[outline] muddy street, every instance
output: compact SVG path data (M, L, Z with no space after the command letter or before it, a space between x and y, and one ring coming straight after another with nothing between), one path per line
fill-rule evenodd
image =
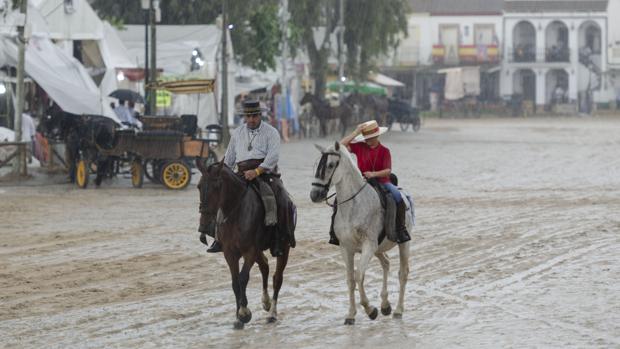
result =
M398 347L619 347L620 337L620 120L600 118L542 118L526 119L428 120L419 133L392 131L383 140L392 151L393 168L416 201L417 225L412 235L410 274L402 321L381 316L372 322L359 306L356 326L343 326L348 304L344 265L338 248L327 243L331 208L311 203L309 195L313 166L318 156L312 142L328 146L328 140L298 141L283 145L280 163L283 178L298 207L297 247L292 251L278 305L279 322L267 325L261 305L260 274L254 266L248 290L249 306L255 316L242 332L233 330L235 304L228 269L222 255L207 255L198 240L198 192L193 185L182 191L169 191L152 184L133 190L129 178L117 178L96 189L81 190L67 184L0 184L0 348L198 347L370 347L389 344ZM365 280L372 305L380 305L381 269L377 260L372 260ZM389 252L391 263L389 290L393 307L397 298L397 249Z

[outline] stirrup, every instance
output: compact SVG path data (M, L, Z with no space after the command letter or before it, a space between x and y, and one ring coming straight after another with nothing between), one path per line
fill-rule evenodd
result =
M410 234L408 233L407 229L403 227L402 229L398 231L397 236L397 241L395 241L399 244L404 243L411 240Z
M211 253L215 253L222 252L222 247L221 243L217 240L214 240L214 241L210 247L206 250L206 252Z
M336 234L330 234L329 244L335 245L338 246L340 245L338 238L334 235Z

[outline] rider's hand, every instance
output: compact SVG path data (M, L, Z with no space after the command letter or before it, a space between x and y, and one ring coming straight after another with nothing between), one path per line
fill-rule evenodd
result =
M376 177L376 172L370 171L368 171L363 173L363 176L368 179L375 177Z
M364 125L362 124L358 124L355 130L356 135L357 134L360 134L362 132Z
M244 176L246 180L251 181L255 179L258 175L255 170L248 170L244 172Z

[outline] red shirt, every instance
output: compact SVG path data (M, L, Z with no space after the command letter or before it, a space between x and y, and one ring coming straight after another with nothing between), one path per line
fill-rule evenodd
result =
M376 147L372 148L362 141L358 143L351 143L349 147L352 153L356 155L357 159L358 167L362 173L372 171L372 172L381 171L387 169L391 169L391 155L389 149L380 144ZM389 183L389 177L377 177L377 180L381 183Z

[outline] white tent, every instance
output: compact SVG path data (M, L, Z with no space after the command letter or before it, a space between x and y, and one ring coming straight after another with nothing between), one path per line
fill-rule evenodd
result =
M457 100L467 96L478 96L480 93L480 68L476 66L474 67L461 67L442 69L437 72L441 74L446 74L446 79L444 91L445 97L448 100Z
M47 24L45 28L39 28L33 24L32 33L37 36L46 35L55 40L101 40L103 37L104 28L101 20L86 0L75 0L71 1L59 0L29 0L38 10L45 20Z
M187 76L190 72L191 59L193 50L199 48L204 64L201 70L192 72L193 77L207 79L216 79L216 93L217 97L200 95L190 96L175 96L173 100L172 111L179 114L184 113L190 113L194 114L199 110L199 126L203 127L207 124L216 122L221 100L220 54L221 28L215 25L157 25L157 69L163 69L164 75L176 77ZM126 25L123 30L118 31L119 36L128 50L129 57L140 66L144 66L144 58L145 42L143 25ZM228 53L230 57L228 67L228 114L229 125L234 122L234 115L235 67L231 42L229 37Z
M75 114L95 114L108 116L118 122L117 118L111 108L101 102L99 91L83 66L72 57L67 55L52 43L49 39L33 37L29 40L26 50L26 57L25 72L42 87L46 92L64 111ZM18 53L17 46L11 37L0 36L0 65L17 66L17 57Z

